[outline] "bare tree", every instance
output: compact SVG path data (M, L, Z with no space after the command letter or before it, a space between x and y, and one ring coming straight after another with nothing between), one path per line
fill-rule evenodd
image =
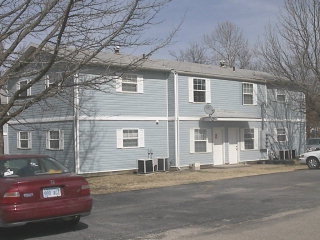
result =
M173 52L175 51L170 51L170 55L174 57L176 59L175 60L183 62L189 62L203 64L207 64L209 63L209 59L206 53L206 49L203 45L196 42L195 42L191 44L190 45L186 50L180 50L179 53Z
M224 61L227 65L231 67L236 66L240 68L245 68L249 67L250 62L251 54L249 47L248 42L244 37L239 27L234 24L230 22L226 21L226 22L219 23L212 33L204 35L204 41L207 47L212 51L213 60L217 65L220 61Z
M266 32L265 41L261 43L259 51L265 70L270 72L278 78L290 80L299 86L300 90L304 91L308 105L306 110L315 111L319 116L320 112L320 106L316 103L319 98L320 90L320 13L320 4L319 0L285 0L284 9L280 18L279 24L273 28L269 27Z
M163 39L150 38L146 39L142 37L143 32L156 23L155 18L157 14L170 0L96 0L53 0L49 1L37 0L0 0L0 87L3 97L8 98L7 102L1 104L0 115L0 128L11 119L16 117L31 106L45 99L56 95L64 89L71 88L76 84L80 87L91 88L97 88L111 80L107 78L98 78L85 82L72 82L67 80L74 76L83 66L89 63L102 52L113 51L115 46L120 46L122 49L149 45L150 51L143 56L147 56L170 42L175 30L170 33ZM39 93L30 96L22 101L18 99L27 89L43 80L54 66L59 66L61 74L60 78L55 79L55 82ZM20 85L19 89L12 88L6 89L11 79L20 79L23 78L28 79L27 84ZM35 47L30 47L29 42L37 43Z

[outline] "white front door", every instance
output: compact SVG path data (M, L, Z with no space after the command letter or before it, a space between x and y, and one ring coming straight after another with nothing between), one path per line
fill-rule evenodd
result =
M230 164L237 164L238 162L238 145L239 139L238 128L228 128L228 138L229 146L228 150L229 155L228 162Z
M223 165L224 163L224 143L223 145L224 140L223 136L224 130L223 128L213 128L213 164L216 165Z

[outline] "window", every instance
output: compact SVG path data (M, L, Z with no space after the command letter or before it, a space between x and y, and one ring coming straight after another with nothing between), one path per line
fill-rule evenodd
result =
M46 142L46 148L50 150L63 150L64 148L64 132L61 130L49 130L51 131L47 131Z
M136 129L134 130L123 130L123 147L138 147L138 130Z
M196 129L190 129L190 152L193 153L203 153L212 152L212 147L210 147L210 145L212 142L211 129L207 129L203 128L199 129L195 128Z
M60 86L62 81L62 73L58 72L60 73L50 73L50 74L46 76L45 81L45 88L49 88L51 86L56 82L58 82L58 86Z
M137 82L137 77L138 76L134 75L127 74L122 77L122 91L133 92L137 92L138 87L136 86L138 85Z
M277 90L277 102L285 103L286 102L286 98L285 91L283 90Z
M19 97L24 98L30 96L31 96L31 88L27 88L21 92L19 96ZM22 80L24 81L19 81L17 85L17 89L19 90L23 88L27 85L29 81L27 80Z
M22 149L31 149L32 147L32 136L31 132L25 131L20 131L19 133L18 131L17 138L17 148Z
M118 129L117 132L117 148L135 148L144 147L144 130L142 129Z
M257 86L256 84L247 83L243 83L242 85L243 95L243 105L256 105L257 103L256 98L257 90L256 92Z
M59 174L63 173L70 172L69 170L58 162L51 158L47 157L32 157L28 156L26 157L22 156L19 158L14 158L5 160L0 162L0 178L12 178L10 179L21 177L27 177L40 175L55 174Z
M211 80L206 79L194 78L189 78L189 102L200 103L210 103L211 101L210 81Z
M244 149L254 149L254 141L255 137L254 133L254 129L244 129Z
M143 80L142 76L133 74L124 74L123 76L117 79L116 90L118 92L139 93L143 93Z
M257 128L244 128L240 130L241 134L241 150L256 150L258 149L259 139L259 129Z
M206 102L206 88L205 79L193 79L194 98L194 102Z
M286 129L284 128L278 128L276 129L277 135L277 141L280 142L285 142L287 139L286 133Z
M195 152L207 152L207 134L206 129L195 129L194 135L195 139L194 141L195 145Z

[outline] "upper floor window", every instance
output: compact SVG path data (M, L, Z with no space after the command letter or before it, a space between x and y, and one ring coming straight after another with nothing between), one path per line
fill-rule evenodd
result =
M210 130L210 129L201 128L199 129L190 129L190 152L193 153L202 153L211 152L212 148L210 148L209 143L210 142L209 139L211 135Z
M257 103L256 98L257 100L257 86L256 84L248 83L242 83L243 101L243 105L256 105Z
M286 95L284 90L281 90L277 89L276 92L277 102L285 103L286 101Z
M60 130L48 130L46 134L46 149L53 150L63 150L64 148L64 131Z
M60 72L56 72L58 73L51 73L47 75L46 74L45 83L45 88L47 88L51 87L54 83L58 82L58 86L62 85L61 84L62 78L62 73Z
M31 149L32 147L32 136L31 132L27 131L19 131L17 134L17 148L22 149Z
M31 96L31 87L27 88L25 88L19 95L19 97L24 98L30 96ZM17 84L17 89L19 90L24 88L29 82L29 80L21 80L23 81L19 81Z
M202 103L210 103L211 101L210 81L211 80L206 79L196 78L189 78L189 102Z
M137 129L133 128L135 129L118 129L117 132L117 147L120 148L133 148L144 147L144 130L142 129Z
M124 75L117 79L116 90L118 92L139 93L143 93L143 78L141 75L131 74L124 74Z

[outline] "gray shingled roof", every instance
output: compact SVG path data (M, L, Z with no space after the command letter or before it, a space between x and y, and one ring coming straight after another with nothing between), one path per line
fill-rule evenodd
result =
M152 70L169 72L174 71L180 75L184 75L198 77L225 79L244 81L253 82L274 82L274 77L270 74L264 72L241 69L237 69L233 70L232 68L201 64L186 62L182 62L170 60L166 60L146 58L129 55L118 53L119 54L113 53L100 52L97 56L90 61L91 64L98 64L110 66L125 67L129 65L132 65L138 68ZM91 54L84 51L83 52L79 52L77 56L73 56L73 59L69 59L73 62L76 58L81 59ZM69 51L72 51L71 47L68 51L66 48L66 56L68 56ZM32 44L29 45L37 48L37 44ZM46 47L46 51L50 50L50 46Z
M99 53L97 57L93 60L91 62L95 64L104 64L107 62L108 64L121 67L136 62L136 65L138 68L145 69L163 71L168 71L166 72L174 71L181 75L198 76L211 78L228 79L255 82L261 82L272 81L274 80L273 76L267 73L263 72L241 69L237 69L233 70L232 68L201 64L186 62L182 62L170 60L152 59L143 59L131 55L108 53Z

